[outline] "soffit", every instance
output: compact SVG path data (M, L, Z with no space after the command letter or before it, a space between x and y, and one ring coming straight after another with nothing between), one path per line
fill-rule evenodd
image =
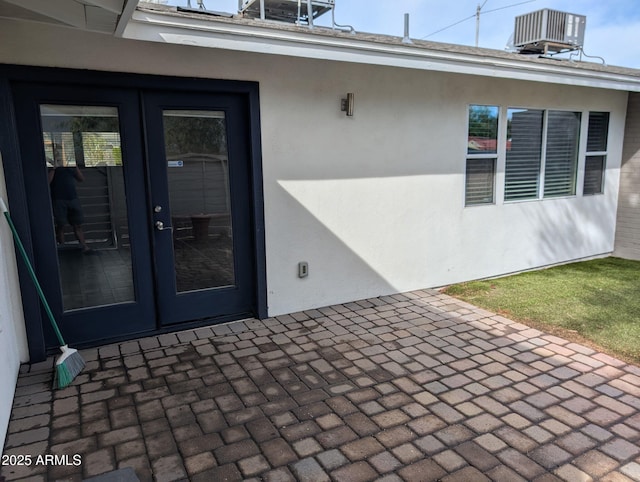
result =
M4 0L0 0L0 18L5 18L33 22L45 23L110 34L118 33L118 29L122 30L139 0Z

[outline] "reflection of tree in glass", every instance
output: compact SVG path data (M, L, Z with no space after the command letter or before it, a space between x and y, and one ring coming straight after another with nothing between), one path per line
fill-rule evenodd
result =
M45 156L52 157L52 145L57 144L61 149L67 163L75 165L76 161L85 166L108 165L122 165L118 119L114 117L84 116L73 116L61 115L43 117L43 133L45 145Z
M68 129L74 132L119 132L119 125L117 117L84 116L76 116L71 118L67 117Z
M468 144L468 154L489 153L497 153L498 121L499 108L495 106L471 105L469 109Z
M85 166L97 166L101 165L114 166L121 166L122 162L119 133L114 132L82 132L82 148L84 156Z
M119 125L117 117L83 116L72 117L69 127L74 134L74 145L76 156L84 159L84 165L88 167L102 165L122 165L120 146Z
M493 139L497 138L498 124L498 111L497 107L489 106L471 106L469 113L469 136L472 137L489 138Z
M222 118L174 116L164 116L164 128L166 152L167 157L180 156L189 153L214 154L227 154L226 139L225 120Z

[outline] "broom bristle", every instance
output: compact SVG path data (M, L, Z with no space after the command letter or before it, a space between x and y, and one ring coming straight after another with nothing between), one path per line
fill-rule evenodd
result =
M65 345L60 347L62 354L56 361L56 366L54 384L55 388L63 388L69 385L85 366L85 363L78 351Z

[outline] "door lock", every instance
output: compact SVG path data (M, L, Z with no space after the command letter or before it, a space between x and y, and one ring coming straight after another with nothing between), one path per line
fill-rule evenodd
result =
M156 220L155 225L156 230L160 231L167 230L172 230L173 228L169 226L167 227L165 227L163 222L161 221L157 221Z

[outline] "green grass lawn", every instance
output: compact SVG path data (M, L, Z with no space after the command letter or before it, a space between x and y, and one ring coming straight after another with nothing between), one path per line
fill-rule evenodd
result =
M589 344L606 352L634 363L640 363L640 262L611 257L576 263L495 279L457 284L442 290L447 294L536 328L576 341Z

